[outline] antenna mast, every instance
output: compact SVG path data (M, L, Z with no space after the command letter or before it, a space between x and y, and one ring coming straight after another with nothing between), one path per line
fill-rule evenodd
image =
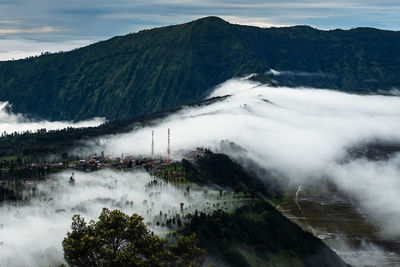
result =
M167 149L168 156L167 161L169 165L171 163L171 159L170 152L171 154L170 147L170 128L168 128L168 151Z
M153 163L154 160L154 129L152 132L152 142L151 153L151 157Z

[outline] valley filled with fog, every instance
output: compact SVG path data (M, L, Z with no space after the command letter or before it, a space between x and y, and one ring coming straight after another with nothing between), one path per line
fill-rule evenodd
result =
M353 198L369 220L379 223L379 232L383 237L400 238L400 205L398 200L400 195L400 153L391 153L379 158L370 159L361 153L356 156L350 152L372 144L389 146L400 144L400 97L394 96L349 94L325 89L273 87L256 83L243 78L230 80L222 84L210 93L209 97L229 96L211 104L183 109L147 127L138 128L130 133L101 137L99 141L87 144L90 149L74 148L75 153L104 153L108 155L149 155L151 148L151 131L155 131L155 153L166 157L167 149L167 129L171 128L171 146L173 158L180 161L184 152L199 147L205 147L218 152L226 153L245 167L267 170L283 181L290 188L295 189L302 185L314 185L324 181L328 181ZM144 190L145 184L152 179L147 173L139 172L129 174L109 171L101 171L90 173L77 173L76 187L68 186L69 171L54 181L41 185L46 194L22 206L4 205L0 207L0 265L9 265L11 258L18 258L18 264L23 265L34 262L39 266L49 262L58 262L62 257L61 242L69 228L72 215L80 212L86 219L95 219L103 206L117 207L128 213L137 212L149 220L148 207L143 206L143 201L148 195ZM1 132L33 130L43 128L54 129L72 126L80 127L98 125L104 121L100 119L75 124L64 122L32 122L20 115L14 115L1 111L0 116ZM181 192L169 186L161 196L162 200L155 202L154 211L177 209L184 200ZM224 139L234 143L242 149L228 149L220 144Z

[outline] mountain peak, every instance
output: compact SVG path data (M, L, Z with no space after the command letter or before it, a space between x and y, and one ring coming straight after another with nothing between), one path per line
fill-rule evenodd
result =
M9 101L13 106L13 111L20 113L27 113L43 118L55 120L78 120L101 116L109 119L124 118L170 108L201 99L212 88L232 77L237 77L251 73L263 73L270 68L297 73L311 73L311 75L301 75L302 81L320 86L351 91L382 90L400 86L400 71L397 67L400 60L398 49L400 45L400 32L387 32L365 28L347 31L319 31L307 26L280 28L262 28L234 25L216 16L209 16L185 24L153 29L130 35L117 37L84 48L65 53L54 54L17 61L0 62L0 101ZM318 79L312 73L327 73L336 78ZM292 84L297 84L297 80L287 80Z
M226 21L219 17L215 16L209 16L205 17L198 19L192 22L196 23L201 22L201 23L220 24L228 24L230 23Z

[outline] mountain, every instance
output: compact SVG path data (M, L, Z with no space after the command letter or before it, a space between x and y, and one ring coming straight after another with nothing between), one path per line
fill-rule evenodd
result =
M400 85L400 54L397 49L400 45L400 32L386 31L369 28L323 31L306 26L299 26L283 28L261 28L231 24L217 17L208 17L184 24L147 30L114 38L72 51L33 57L22 60L0 62L0 101L9 101L14 111L52 120L79 120L97 116L102 116L111 119L119 119L173 107L202 98L215 86L230 78L251 73L263 73L271 69L282 71L291 71L291 76L312 77L313 85L318 84L332 88L350 91L362 91L387 90ZM276 78L288 73L281 72Z

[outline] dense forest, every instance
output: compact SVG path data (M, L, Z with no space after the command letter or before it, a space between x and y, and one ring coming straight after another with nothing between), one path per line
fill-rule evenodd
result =
M363 91L382 89L389 89L400 86L400 71L397 67L400 62L398 50L400 43L400 33L367 28L357 28L349 30L339 30L323 31L306 26L301 26L282 28L261 28L231 24L217 17L208 17L185 24L154 29L112 38L86 47L68 52L52 54L47 53L42 56L13 61L0 62L0 101L9 101L14 111L52 120L79 120L99 116L111 119L119 119L166 109L197 100L205 96L213 87L230 78L251 73L264 73L270 69L301 72L302 82L349 91ZM289 80L293 86L298 84L292 76ZM308 73L310 78L304 79Z
M218 211L210 215L202 214L195 214L191 222L181 233L188 234L194 233L199 237L201 247L207 250L210 263L216 264L217 258L217 265L242 267L249 266L333 266L347 266L347 264L320 240L308 232L303 231L299 226L290 221L281 214L272 206L267 202L261 200L253 204L238 208L232 215L222 211Z

